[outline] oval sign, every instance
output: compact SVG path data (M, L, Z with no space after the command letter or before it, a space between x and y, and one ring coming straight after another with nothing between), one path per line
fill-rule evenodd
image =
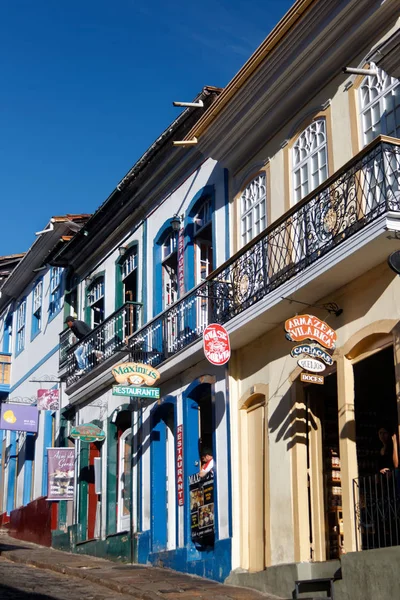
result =
M306 370L311 372L318 373L324 371L326 367L325 367L324 363L319 360L311 358L304 358L298 360L298 365L302 368Z
M71 429L70 436L72 438L87 442L103 441L105 438L105 432L93 423L89 423L76 426Z
M221 325L217 324L209 324L203 332L203 347L205 356L209 362L215 365L223 365L229 361L231 354L229 335L225 328Z

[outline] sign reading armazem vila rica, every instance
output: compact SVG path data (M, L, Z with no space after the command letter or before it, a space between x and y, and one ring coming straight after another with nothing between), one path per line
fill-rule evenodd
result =
M300 315L287 320L285 323L285 330L287 333L286 337L291 341L298 342L308 339L313 340L317 342L326 348L331 349L335 348L337 337L336 333L328 324L314 316L305 314L307 315Z
M140 386L144 385L148 386L152 386L157 382L160 377L160 372L148 365L140 363L125 362L127 363L122 363L116 366L112 369L112 373L118 384L128 384L136 386Z
M205 356L209 362L215 365L223 365L229 361L231 354L229 335L225 328L221 325L217 324L209 324L203 332L203 347Z

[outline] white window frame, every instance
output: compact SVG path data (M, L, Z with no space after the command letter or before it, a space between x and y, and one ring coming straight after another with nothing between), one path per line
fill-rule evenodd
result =
M131 251L127 257L122 263L121 270L121 274L122 280L123 280L130 275L133 271L137 269L137 251L136 249L132 251Z
M24 350L25 344L26 315L26 299L20 302L18 307L16 317L17 323L16 350L16 354L18 354Z
M104 298L105 292L105 285L104 276L98 276L95 280L89 287L87 296L88 300L88 305L91 307L100 300Z
M305 197L320 185L329 177L327 136L326 121L324 117L317 118L307 127L302 132L298 137L292 149L292 167L293 189L293 199L295 204Z
M364 146L371 142L374 138L380 134L396 137L400 137L400 81L392 77L372 63L370 65L371 70L377 71L377 75L368 75L364 78L359 90L359 101L361 118L360 123L362 131L362 142ZM393 119L393 127L389 129L388 124L389 117ZM390 98L391 108L388 113L388 106L387 105Z
M43 292L43 281L41 278L36 284L33 290L32 295L32 316L33 320L36 319L36 324L34 334L38 333L41 329L42 321L42 314ZM33 328L33 322L32 325Z
M261 172L248 184L242 192L240 198L241 224L241 245L243 247L267 227L266 183L266 172Z
M57 313L60 308L61 294L61 289L62 275L63 271L62 267L52 267L50 273L50 315L52 316Z

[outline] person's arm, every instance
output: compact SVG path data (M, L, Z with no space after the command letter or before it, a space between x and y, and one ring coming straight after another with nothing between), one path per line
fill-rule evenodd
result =
M396 468L397 469L399 465L398 453L398 449L397 440L396 434L393 434L392 438L393 448L393 462L394 468Z

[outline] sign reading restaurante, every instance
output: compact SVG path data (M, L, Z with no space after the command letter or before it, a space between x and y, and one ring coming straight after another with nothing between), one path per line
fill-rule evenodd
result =
M337 336L336 332L327 324L314 316L305 314L307 315L300 315L287 320L285 323L285 330L287 333L287 338L291 341L296 342L300 342L307 339L313 340L319 343L326 348L333 350L336 344Z

